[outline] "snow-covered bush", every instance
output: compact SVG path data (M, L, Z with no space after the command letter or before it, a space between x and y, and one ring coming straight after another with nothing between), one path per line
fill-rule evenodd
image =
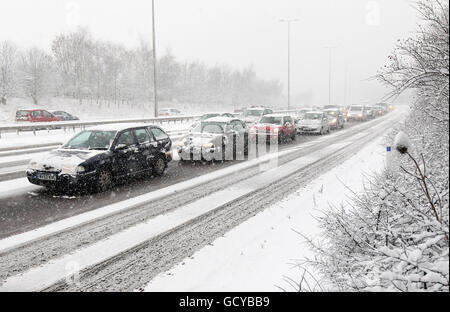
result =
M363 194L355 194L351 207L331 207L318 218L323 234L320 241L308 241L316 253L315 259L309 259L339 290L374 291L449 291L449 48L448 44L449 26L448 1L444 2L427 0L416 3L424 21L417 36L400 43L394 54L390 58L390 63L382 69L377 78L394 88L390 96L395 96L407 90L414 90L416 95L415 103L411 104L411 113L399 130L403 131L395 138L389 138L398 152L398 167L371 178Z

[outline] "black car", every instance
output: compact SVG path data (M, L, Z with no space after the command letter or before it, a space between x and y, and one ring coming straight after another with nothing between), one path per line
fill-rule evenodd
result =
M50 112L55 116L59 118L60 120L64 121L68 121L79 120L79 118L78 117L64 111L56 110L51 110Z
M72 189L77 187L86 188L93 188L100 192L109 189L115 181L121 178L133 176L140 174L152 174L156 176L162 175L167 167L168 162L172 160L171 148L172 144L170 137L159 127L154 125L144 125L132 126L128 125L121 125L100 126L82 131L76 135L61 147L48 153L37 159L33 159L30 163L26 173L29 181L34 184L55 188Z

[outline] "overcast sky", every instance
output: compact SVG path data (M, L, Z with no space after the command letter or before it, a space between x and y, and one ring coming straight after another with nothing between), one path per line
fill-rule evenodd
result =
M385 62L397 39L406 37L414 32L418 17L408 0L381 0L375 1L355 0L156 0L157 53L161 54L168 49L180 60L198 60L210 65L227 64L238 70L252 63L258 75L267 79L279 79L286 88L287 82L287 25L278 20L289 18L298 18L299 22L293 23L291 32L292 74L292 94L312 93L314 104L328 104L328 80L329 60L327 46L334 46L332 61L332 102L343 103L344 99L345 73L349 74L347 102L374 101L383 95L384 89L377 82L367 81ZM12 40L22 48L36 45L49 50L52 39L59 33L74 30L78 26L87 26L95 38L120 42L129 47L136 46L141 36L151 39L151 0L0 0L0 40Z

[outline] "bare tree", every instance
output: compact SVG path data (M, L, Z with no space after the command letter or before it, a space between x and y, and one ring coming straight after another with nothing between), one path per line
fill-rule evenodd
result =
M427 113L435 120L446 122L448 127L449 111L448 101L449 95L449 20L448 1L434 0L418 1L416 7L423 21L416 36L400 41L395 50L389 57L390 62L382 68L376 78L391 88L391 92L387 94L386 98L395 97L407 90L416 90L426 106L430 109Z
M411 106L411 112L404 124L398 126L409 137L408 144L403 144L400 136L393 140L398 152L398 166L373 177L362 194L355 194L350 206L330 207L317 219L324 232L320 241L307 240L316 253L315 259L310 260L333 284L337 289L360 291L375 290L404 291L449 291L450 284L449 271L449 133L448 117L449 97L449 23L448 2L437 0L424 0L415 4L424 21L416 35L399 43L388 64L379 72L378 79L393 89L386 98L394 97L407 90L415 91L416 99Z
M17 49L15 45L10 42L6 41L0 43L0 102L6 106L7 99L12 93L15 88L16 78L17 53Z
M66 35L57 36L52 45L52 49L59 73L62 77L66 87L66 92L69 91L73 96L79 100L80 105L82 104L82 100L87 94L92 93L91 87L88 81L89 71L92 64L92 40L88 31L84 29L81 29L76 32Z
M52 71L53 65L51 56L44 51L35 47L28 50L21 55L20 65L22 85L25 95L31 97L34 104L38 104L39 100L48 93L51 89L53 81L52 80Z

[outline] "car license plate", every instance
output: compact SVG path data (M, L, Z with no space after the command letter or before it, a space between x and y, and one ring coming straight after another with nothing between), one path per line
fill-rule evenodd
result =
M56 181L56 175L52 173L38 173L37 176L38 179L43 180L52 181Z

